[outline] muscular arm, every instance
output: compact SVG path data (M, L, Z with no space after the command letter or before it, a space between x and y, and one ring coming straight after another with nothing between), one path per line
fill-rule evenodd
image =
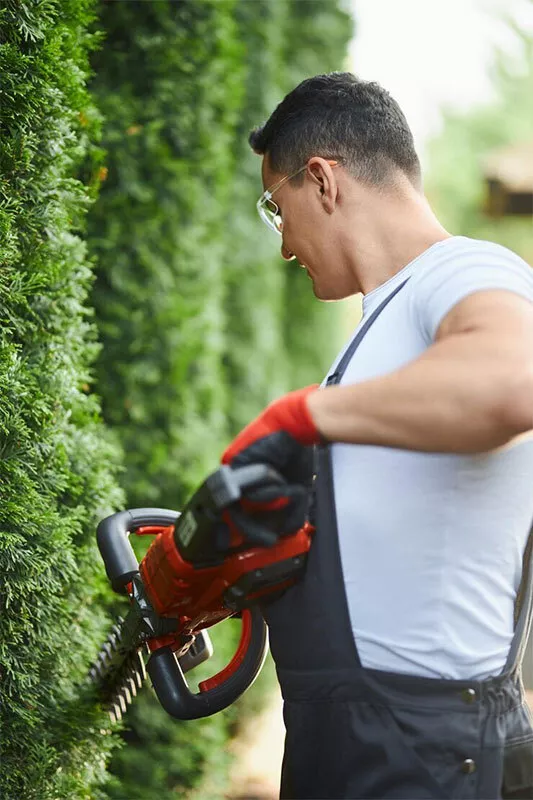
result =
M515 437L533 428L533 304L511 292L499 290L484 290L466 297L449 312L440 325L434 343L418 358L393 373L349 386L334 386L308 395L308 408L319 431L328 440L349 443L386 446L420 451L466 453L485 452L506 444Z

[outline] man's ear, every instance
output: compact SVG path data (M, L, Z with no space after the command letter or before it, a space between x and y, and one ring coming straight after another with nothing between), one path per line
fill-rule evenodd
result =
M338 198L339 187L334 172L334 168L338 162L318 157L312 157L307 164L307 172L312 181L316 184L322 204L328 213L332 213L335 208Z

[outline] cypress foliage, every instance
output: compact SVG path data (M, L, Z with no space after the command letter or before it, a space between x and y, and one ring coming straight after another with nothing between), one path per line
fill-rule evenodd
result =
M224 344L224 231L232 225L233 211L229 208L232 170L231 143L242 90L242 51L233 17L235 0L174 3L166 1L155 3L112 3L101 6L101 24L107 33L104 47L95 57L93 91L106 120L104 131L108 173L100 201L91 215L90 238L99 263L94 298L104 348L97 369L106 418L119 433L128 457L126 480L129 504L175 506L214 466L227 433L225 424L226 392L221 373Z
M104 46L94 57L92 91L105 118L104 135L107 176L90 217L89 240L99 262L93 296L103 347L98 364L98 388L102 393L105 418L118 433L126 451L128 504L179 507L186 495L217 465L219 453L228 436L225 415L227 393L223 377L225 292L223 262L231 216L228 211L234 162L231 150L242 91L243 57L233 13L235 0L213 2L103 3L99 23L106 35ZM165 715L151 692L141 693L130 711L124 737L127 745L110 765L116 777L107 788L110 798L175 798L176 787L194 786L206 768L216 772L227 759L223 749L233 712L181 725ZM236 636L228 635L216 645L219 668L230 659Z
M0 311L0 693L0 796L6 800L41 800L87 798L87 787L104 778L104 761L112 742L98 733L105 717L83 701L78 689L105 625L98 604L105 593L94 537L95 522L113 505L123 502L113 478L120 455L103 431L97 399L89 393L90 367L97 350L92 322L85 306L91 274L86 249L79 233L91 191L73 176L91 151L90 142L98 127L98 117L85 88L89 48L94 44L86 29L92 17L90 0L42 0L38 2L6 1L0 11Z
M162 0L157 3L102 3L99 22L107 39L95 57L92 90L105 119L103 138L107 176L90 216L89 242L99 261L93 297L103 346L96 372L106 420L118 434L128 457L125 479L128 505L180 506L187 495L218 463L221 451L233 434L275 396L319 378L334 353L335 309L317 304L303 272L279 259L279 241L263 227L254 207L261 190L260 161L247 146L247 131L267 117L286 92L307 75L341 67L352 24L335 0L185 0L179 3ZM169 800L225 765L224 743L234 726L238 707L205 720L181 724L166 717L150 692L139 697L129 713L123 737L128 744L110 764L116 779L107 789L110 798ZM229 629L216 637L221 667L234 648L235 634ZM221 788L209 787L210 798Z
M268 117L283 96L305 78L319 73L342 69L346 46L352 35L352 21L338 0L277 0L246 0L238 4L237 15L241 36L246 45L246 93L235 138L236 167L232 196L237 200L232 205L238 215L237 246L232 235L225 265L227 291L226 324L226 377L231 393L228 415L233 433L242 427L271 400L286 391L321 380L338 347L338 311L334 305L317 302L306 274L292 262L283 262L279 256L279 239L267 230L258 217L255 204L261 192L260 159L252 153L247 141L249 131Z

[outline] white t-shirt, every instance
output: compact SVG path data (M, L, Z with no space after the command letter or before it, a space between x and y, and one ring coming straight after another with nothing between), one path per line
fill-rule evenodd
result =
M361 661L368 668L450 679L482 679L503 670L513 634L513 608L522 568L522 557L533 516L533 440L525 440L502 452L470 455L427 453L372 446L335 444L331 447L341 558L352 627ZM348 365L341 384L352 384L394 371L419 356L432 342L441 321L456 303L476 290L505 288L533 301L533 272L521 258L498 244L454 236L429 248L394 277L364 297L362 323L404 278L412 276L371 327Z

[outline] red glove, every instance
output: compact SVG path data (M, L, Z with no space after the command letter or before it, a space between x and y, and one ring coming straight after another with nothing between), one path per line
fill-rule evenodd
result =
M312 445L321 441L321 437L312 419L307 406L307 395L319 388L317 384L289 393L272 403L238 435L222 456L222 463L237 467L255 463L266 463L275 469L289 482L286 487L273 486L250 490L240 504L247 513L258 513L262 521L281 534L289 534L299 529L306 522L310 487L314 471ZM223 516L230 528L232 543L237 544L238 535L229 512ZM242 517L238 518L242 528Z
M301 445L312 445L320 442L321 438L307 407L307 396L318 388L318 383L299 390L288 393L272 403L257 417L241 431L224 453L221 460L223 464L234 464L238 466L259 462L268 463L283 471L284 462L283 455L279 450L279 440L287 441L285 434Z

